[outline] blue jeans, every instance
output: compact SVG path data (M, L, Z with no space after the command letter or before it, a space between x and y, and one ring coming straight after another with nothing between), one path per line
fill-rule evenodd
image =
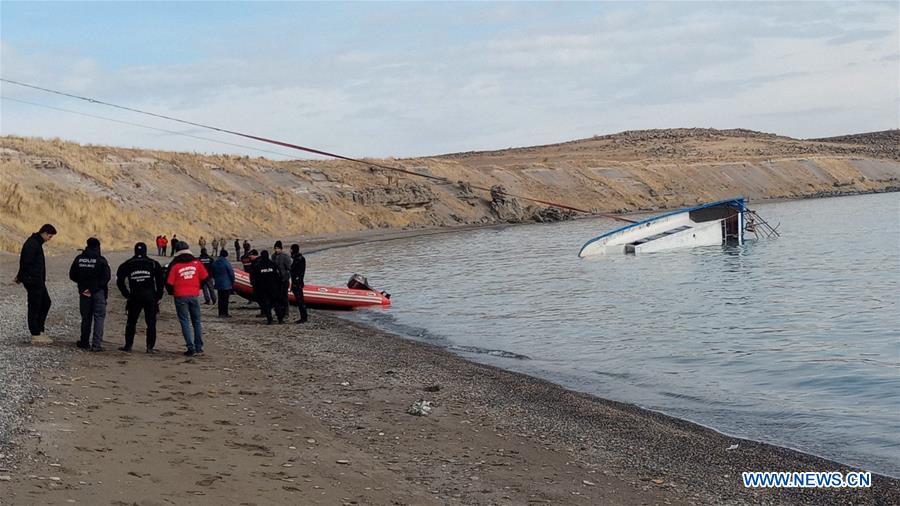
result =
M182 331L188 351L193 351L197 352L202 351L203 347L202 335L201 312L199 301L197 297L177 297L174 299L177 317L181 325ZM192 336L192 326L193 328L193 339Z

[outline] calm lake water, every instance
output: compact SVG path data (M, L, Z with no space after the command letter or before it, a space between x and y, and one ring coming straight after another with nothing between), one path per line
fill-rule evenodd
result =
M364 273L376 287L392 292L395 306L387 310L358 311L347 316L414 338L447 347L470 358L540 377L580 391L645 407L712 427L727 434L782 445L887 474L900 475L900 219L900 197L897 193L750 205L773 224L780 222L782 237L733 247L719 246L642 255L578 259L577 252L586 240L620 224L607 219L473 231L347 247L310 255L310 282L343 284L352 272Z

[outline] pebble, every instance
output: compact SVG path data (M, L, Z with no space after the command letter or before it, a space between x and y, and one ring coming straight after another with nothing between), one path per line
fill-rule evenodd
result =
M11 476L7 475L0 475L0 481L11 481Z
M349 465L351 463L347 460L339 459L340 460L336 460L336 463L345 465Z
M27 308L24 289L19 286L12 286L5 296L0 299L0 383L3 387L3 393L0 397L0 460L11 456L11 447L7 446L24 427L27 421L27 411L24 407L46 394L46 389L37 382L40 371L47 369L60 370L67 353L57 346L31 346L21 344L29 341L27 329ZM77 311L64 313L58 308L77 307L77 296L68 279L52 280L46 285L52 301L51 318L65 317L65 321L49 324L48 334L56 341L63 340L76 333L75 329L80 326L80 318Z

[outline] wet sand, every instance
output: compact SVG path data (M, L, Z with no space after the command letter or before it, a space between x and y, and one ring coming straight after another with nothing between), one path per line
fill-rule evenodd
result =
M31 418L9 451L16 458L0 472L0 504L389 504L900 504L900 481L875 475L873 488L862 490L747 490L741 484L741 471L849 470L844 466L787 449L731 438L687 422L568 390L544 381L465 360L449 352L346 321L322 311L311 312L311 323L265 326L251 306L238 297L232 304L233 319L217 319L214 306L203 306L206 355L187 359L170 296L163 300L157 355L144 355L141 322L133 354L118 352L124 325L124 302L116 292L110 298L105 353L87 353L74 349L77 327L71 324L72 299L55 300L49 327L55 341L46 352L63 354L59 365L43 369L36 379L47 391L26 408ZM63 284L70 259L50 258L50 279ZM430 400L435 407L429 416L413 416L406 411L417 400ZM7 285L13 263L3 259L0 279L24 300L24 291ZM112 254L113 267L128 255Z

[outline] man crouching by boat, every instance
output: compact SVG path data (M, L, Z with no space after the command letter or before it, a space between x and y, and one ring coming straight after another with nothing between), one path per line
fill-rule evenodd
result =
M192 255L186 242L180 242L177 247L176 255L170 264L166 284L167 291L173 295L176 313L180 323L187 348L184 355L189 356L203 353L201 311L198 298L200 294L202 285L208 276L206 268Z

